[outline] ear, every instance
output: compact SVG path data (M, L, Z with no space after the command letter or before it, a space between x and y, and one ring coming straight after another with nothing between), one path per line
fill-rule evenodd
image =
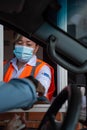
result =
M34 50L34 54L36 54L39 48L39 44L38 46L37 44Z

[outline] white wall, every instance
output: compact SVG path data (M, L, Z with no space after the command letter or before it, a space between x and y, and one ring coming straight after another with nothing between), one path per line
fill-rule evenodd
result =
M4 26L0 25L0 82L3 78L3 27Z

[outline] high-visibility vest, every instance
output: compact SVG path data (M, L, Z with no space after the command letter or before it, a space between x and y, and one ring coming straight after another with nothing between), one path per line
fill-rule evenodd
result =
M19 76L18 78L24 78L30 75L34 76L35 78L39 72L44 65L48 65L50 67L51 73L51 83L46 96L49 100L51 100L54 92L55 90L54 74L54 70L53 67L52 67L43 61L38 59L37 58L37 62L35 67L34 67L27 65L26 66L22 72ZM4 79L2 79L6 82L7 82L11 79L13 71L14 71L14 67L13 67L12 63L8 62L8 63L4 65Z

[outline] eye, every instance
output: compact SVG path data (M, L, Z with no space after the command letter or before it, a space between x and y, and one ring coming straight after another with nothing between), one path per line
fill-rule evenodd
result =
M22 41L18 41L15 43L21 45L22 43Z
M31 45L29 44L26 45L29 47L31 47Z
M28 42L25 44L29 47L32 47L32 43L31 45L30 42Z

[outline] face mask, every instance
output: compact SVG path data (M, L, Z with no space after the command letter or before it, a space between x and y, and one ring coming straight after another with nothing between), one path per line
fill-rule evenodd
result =
M22 62L28 62L31 58L33 55L34 48L24 46L18 45L16 45L14 51L13 52L18 60Z

